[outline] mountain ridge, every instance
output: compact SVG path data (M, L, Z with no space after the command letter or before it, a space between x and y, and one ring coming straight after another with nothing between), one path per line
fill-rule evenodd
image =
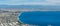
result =
M30 9L31 8L60 8L60 6L50 6L38 5L0 5L0 8L19 8L17 9L21 8L19 9L28 8Z

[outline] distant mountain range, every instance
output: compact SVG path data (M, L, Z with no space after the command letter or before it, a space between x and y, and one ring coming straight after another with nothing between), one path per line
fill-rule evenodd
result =
M8 8L6 9L10 8L14 8L17 9L15 8L19 9L28 8L28 9L35 8L60 8L60 6L49 6L37 5L0 5L0 8Z
M50 6L38 5L0 5L0 11L18 11L16 10L21 11L50 11L51 9L51 11L55 10L56 11L60 11L60 6L56 6L48 5Z

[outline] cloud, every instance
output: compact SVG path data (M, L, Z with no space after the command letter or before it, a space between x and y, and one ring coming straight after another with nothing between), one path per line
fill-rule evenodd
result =
M20 2L19 1L21 0L8 0L7 3L10 4L19 4Z
M3 1L0 0L0 5L4 4L2 5L6 4L7 5L20 5L24 3L20 1L22 0L1 0Z
M12 5L60 5L60 0L1 0L3 1L0 0L0 6L1 4Z
M25 2L24 5L60 5L60 0L47 0L43 2Z

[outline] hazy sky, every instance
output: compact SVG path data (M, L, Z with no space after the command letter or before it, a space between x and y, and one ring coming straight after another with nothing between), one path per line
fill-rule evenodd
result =
M60 5L60 0L0 0L0 6L1 4L6 5L4 4L9 5Z

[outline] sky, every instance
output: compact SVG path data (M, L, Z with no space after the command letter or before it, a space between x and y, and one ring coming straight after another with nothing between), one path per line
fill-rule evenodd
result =
M0 5L60 5L60 0L0 0Z

